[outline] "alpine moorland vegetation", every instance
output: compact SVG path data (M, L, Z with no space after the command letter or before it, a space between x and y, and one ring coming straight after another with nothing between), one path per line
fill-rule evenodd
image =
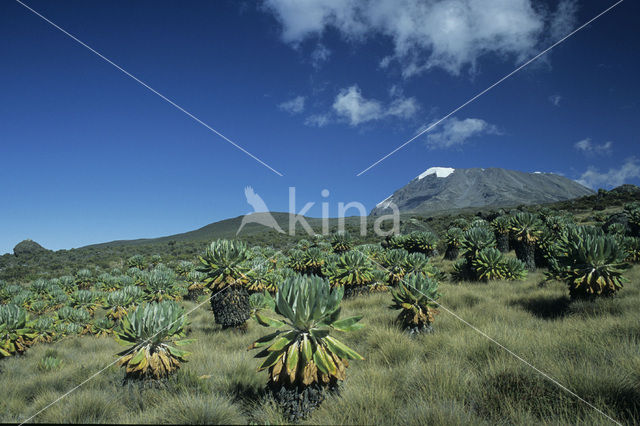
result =
M383 424L608 423L608 416L623 423L640 422L640 373L637 343L640 268L638 262L640 204L605 205L600 201L597 209L575 214L548 207L498 211L487 215L404 222L401 233L374 242L345 233L297 239L286 247L252 246L240 240L215 240L185 259L163 250L122 251L118 259L105 262L80 262L75 269L40 264L36 272L0 281L0 375L4 384L0 400L0 421L22 422L98 371L97 375L33 419L47 422L184 423L379 423ZM597 411L512 355L517 354L603 412ZM49 260L55 253L44 251L36 255ZM189 354L179 347L189 342ZM22 265L34 265L21 256Z

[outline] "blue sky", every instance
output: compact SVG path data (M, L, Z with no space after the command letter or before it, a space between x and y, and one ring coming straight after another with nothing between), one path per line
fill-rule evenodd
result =
M640 182L638 150L640 84L637 78L640 42L636 22L640 7L630 0L624 2L556 48L361 176L356 174L615 2L609 1L531 3L527 0L353 1L342 0L237 2L155 1L59 1L29 0L24 2L283 174L279 177L19 4L8 0L0 3L0 94L0 201L0 253L10 252L16 243L29 237L54 250L113 240L160 236L187 231L218 220L251 212L243 188L251 185L273 211L288 211L288 187L296 186L298 210L309 200L317 203L308 213L319 217L321 201L329 201L332 216L336 214L338 202L358 201L370 208L430 166L491 167L560 173L596 188ZM331 192L327 199L319 195L324 188Z

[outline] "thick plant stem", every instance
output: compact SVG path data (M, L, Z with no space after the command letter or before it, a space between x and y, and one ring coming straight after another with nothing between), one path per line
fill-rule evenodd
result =
M459 254L459 249L457 246L453 245L449 245L446 250L444 256L445 259L450 260L456 260Z
M535 256L535 245L532 243L528 243L523 241L519 241L515 248L516 255L518 259L525 263L526 266L529 271L533 271L536 269Z
M241 329L246 328L246 321L251 317L251 311L249 303L249 295L246 288L239 286L229 286L211 297L211 306L214 313L215 322L225 328L236 328Z
M497 232L495 233L496 237L496 248L502 252L502 253L506 253L509 252L510 248L509 243L509 234L507 233L503 233Z

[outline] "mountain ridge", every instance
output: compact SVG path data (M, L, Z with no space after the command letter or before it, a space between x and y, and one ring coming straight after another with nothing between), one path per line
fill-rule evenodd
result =
M433 213L471 207L511 207L524 204L528 205L562 201L594 194L594 191L558 174L537 172L529 173L499 168L480 168L456 169L449 167L431 167L422 173L381 202L370 212L372 216L391 213L390 203L394 203L402 213Z

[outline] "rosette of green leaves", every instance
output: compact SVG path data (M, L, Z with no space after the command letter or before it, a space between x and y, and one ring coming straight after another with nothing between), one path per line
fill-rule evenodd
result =
M56 288L58 289L54 289L50 296L50 304L52 309L57 309L62 306L68 303L70 298L65 291L60 288Z
M86 328L80 325L73 323L57 323L55 326L55 333L61 336L66 336L81 335L86 332Z
M573 216L569 215L555 215L551 216L547 216L544 220L546 226L553 234L557 236L561 234L567 227L576 225L574 223Z
M275 292L278 279L279 279L278 273L271 267L271 264L262 259L258 259L251 263L251 268L252 272L250 275L250 279L247 287L249 291L255 291L259 292L264 291Z
M263 326L277 328L275 332L258 339L248 349L259 348L263 349L256 357L265 358L257 370L269 369L269 383L280 385L308 386L315 383L330 384L344 379L349 360L364 359L361 355L330 335L333 331L349 332L362 328L360 322L361 316L340 319L340 305L343 295L343 287L332 289L326 280L315 276L298 276L286 280L279 288L275 298L275 311L285 319L277 320L257 312L255 317Z
M427 255L431 255L436 249L438 242L438 237L434 233L427 231L414 231L407 236L406 247L404 248L410 252L415 252L422 253Z
M386 251L383 258L381 260L381 264L388 273L388 278L387 282L391 285L395 285L401 281L406 272L405 268L408 252L403 249L392 249Z
M92 272L88 269L82 269L77 271L75 277L78 288L82 289L86 289L90 288L93 284L93 276Z
M453 220L451 224L452 227L456 227L464 231L468 230L470 227L469 221L463 218L458 218L454 220Z
M488 247L495 247L496 242L494 233L488 228L484 227L474 227L464 232L462 241L460 246L462 253L469 262L472 262L477 256L479 252Z
M184 261L181 261L177 264L175 269L177 274L182 277L186 278L190 272L194 270L195 266L192 262L182 260Z
M130 379L162 379L175 372L186 359L189 353L177 348L193 341L185 338L185 329L188 323L183 308L173 301L143 303L134 311L126 315L114 331L116 340L120 344L129 348L117 355L122 357L119 362L120 366L125 367L126 377Z
M559 254L555 259L553 275L556 279L563 281L568 285L571 297L580 298L590 298L596 296L605 296L614 294L622 287L624 282L623 271L631 266L624 259L628 256L615 238L607 235L602 235L595 231L581 227L570 228L560 243Z
M79 308L75 308L68 306L64 306L56 312L57 323L74 324L83 329L77 333L79 334L88 331L91 320L91 316L87 310Z
M640 263L640 238L636 237L624 237L621 243L624 250L626 254L625 261L635 263Z
M50 305L48 300L45 300L39 299L32 302L29 309L31 312L37 315L41 315L45 313L50 309Z
M223 289L229 285L245 286L249 281L251 268L248 261L251 259L250 252L245 243L237 240L218 240L211 243L204 253L199 259L201 264L198 270L206 274L205 283L212 291L218 291Z
M9 305L0 305L0 356L2 358L24 353L35 337L29 317L26 311L22 307L11 304Z
M351 250L353 243L352 237L348 231L338 232L332 235L331 240L331 245L334 252L338 253L342 253Z
M495 232L501 234L508 234L510 230L511 222L511 217L505 215L503 216L499 216L494 219L491 223L491 225Z
M179 300L187 293L186 289L178 284L176 275L174 271L166 267L160 265L151 271L150 271L146 278L146 282L144 287L147 299L152 301L175 300Z
M294 249L289 252L287 266L296 272L300 273L304 273L306 270L306 262L304 252L298 249Z
M478 280L486 281L491 280L499 280L504 278L504 267L503 254L498 249L491 247L486 247L479 252L473 261L472 265Z
M384 254L384 249L378 244L364 244L355 247L354 250L361 252L371 259L376 262L380 261Z
M329 280L333 286L350 286L365 285L373 281L373 272L374 268L372 263L366 255L358 251L352 251L343 254L338 257L330 273Z
M445 236L445 240L447 247L458 248L460 247L462 240L464 236L462 229L456 227L452 227L447 230Z
M528 272L524 263L518 259L513 257L509 257L505 256L504 261L504 278L511 281L522 280L526 279Z
M296 243L295 247L300 250L303 251L305 251L312 247L312 243L309 240L305 239L301 239Z
M35 343L49 343L53 341L55 337L54 319L50 317L46 316L42 316L32 322L32 328L34 336L32 341Z
M433 267L429 262L429 258L422 253L416 252L417 253L412 253L405 257L404 268L406 274L415 273L413 274L428 275L433 275Z
M258 312L264 310L275 310L275 301L273 297L266 290L264 293L254 293L249 296L249 303L251 310L252 315L254 315Z
M47 297L52 289L52 286L48 280L42 279L37 279L33 281L29 287L30 291L37 295Z
M36 295L32 291L24 289L23 287L19 286L19 291L12 296L10 300L10 303L17 306L27 309L29 309L31 305L36 299Z
M390 250L397 249L405 249L408 244L408 236L401 234L391 234L393 235L387 236L383 244L383 247Z
M121 319L127 314L128 310L134 303L133 295L129 292L118 290L107 294L103 307L108 310L107 317L112 320L116 321Z
M92 315L97 307L100 303L100 294L94 291L88 290L77 290L70 295L71 302L71 306L80 309L84 309Z
M116 324L114 321L107 317L103 317L93 322L90 329L91 333L99 337L105 337L113 334L113 331Z
M125 293L130 296L133 300L132 304L136 305L139 304L144 300L145 294L144 290L141 287L133 285L131 285L123 288L121 291Z
M485 220L486 219L478 218L474 218L470 223L470 228L484 228L491 229L491 227L490 223Z
M534 214L527 212L519 212L512 217L510 229L517 241L519 241L525 244L534 244L538 239L541 233L542 221Z
M304 267L305 265L304 273L310 274L321 275L322 268L326 261L326 254L320 249L316 247L309 247L304 253Z
M434 279L424 275L409 274L399 283L398 287L392 290L392 297L393 303L389 308L401 310L398 316L398 321L407 329L421 329L432 324L434 320L434 316L437 312L438 305L437 301L440 296L438 292L438 282Z
M74 277L70 276L63 276L58 279L58 284L65 292L65 293L69 294L76 290L77 290L77 285Z
M131 256L127 261L127 266L130 268L136 268L140 270L144 269L145 265L144 258L142 255L136 254L138 255Z
M117 284L112 275L108 273L103 273L98 276L96 282L96 286L99 290L106 291L112 291L117 289Z
M127 271L126 275L132 278L133 278L135 285L141 285L143 282L143 280L146 275L142 270L136 267L132 267L127 270Z

